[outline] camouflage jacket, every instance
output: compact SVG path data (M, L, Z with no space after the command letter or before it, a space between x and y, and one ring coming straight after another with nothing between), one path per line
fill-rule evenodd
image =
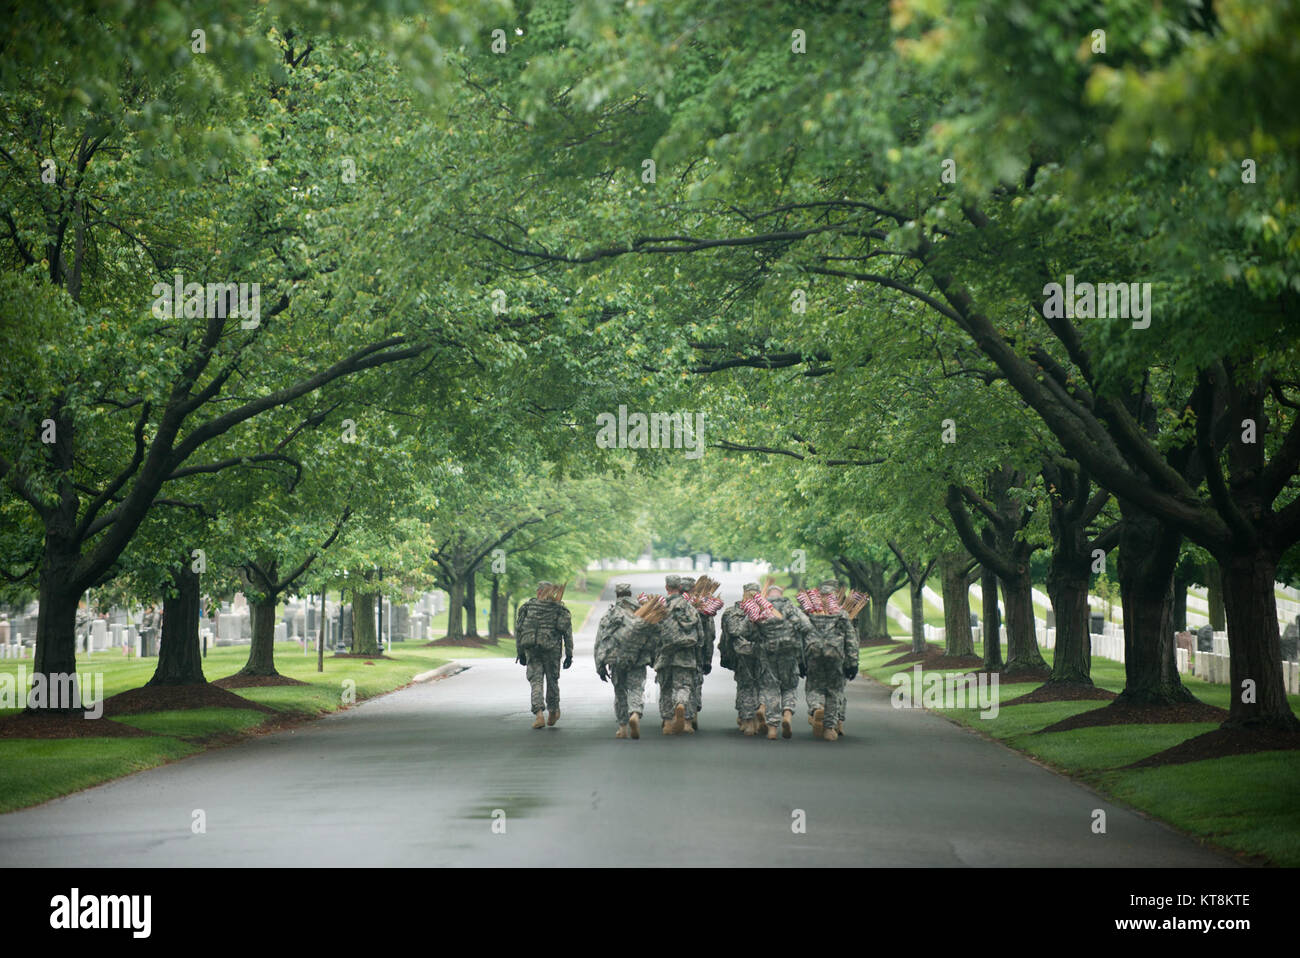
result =
M810 654L841 658L845 661L857 661L859 650L859 644L857 632L847 614L842 611L828 615L817 615L809 616L811 628L805 642L805 656Z
M783 596L770 600L772 605L782 615L782 619L773 619L755 624L760 635L762 649L768 653L792 653L801 654L812 625L808 617L793 600Z
M561 602L531 598L521 605L516 616L515 630L517 647L525 651L536 648L558 653L562 646L566 656L573 656L573 641L570 611Z
M594 655L597 668L605 667L631 667L648 665L653 655L654 631L650 624L634 615L636 603L626 600L621 600L610 607L598 625Z
M752 656L757 651L754 643L759 637L755 626L740 607L741 603L737 602L721 613L721 626L719 644L720 660L723 667L735 670L737 663L736 656Z
M659 623L654 664L656 672L670 667L681 668L699 668L699 655L704 641L699 613L681 594L674 594L668 598L669 615Z

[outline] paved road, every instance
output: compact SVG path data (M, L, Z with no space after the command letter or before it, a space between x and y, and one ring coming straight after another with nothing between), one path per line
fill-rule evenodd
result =
M707 681L700 734L665 738L650 715L641 741L615 740L611 689L595 676L590 653L602 601L578 638L574 667L563 674L562 718L556 727L532 731L523 669L509 660L471 660L471 668L454 677L406 689L298 729L210 752L0 818L0 865L126 866L759 865L1216 866L1231 862L1010 752L922 711L891 709L888 690L861 678L849 685L848 738L833 744L814 740L802 715L793 740L746 739L735 730L731 674L717 667ZM1107 809L1108 834L1091 834L1091 812ZM207 834L191 834L193 810L206 811ZM723 576L727 600L738 596L741 576ZM639 588L663 588L659 576L630 576ZM792 831L795 809L806 816L806 834ZM504 810L504 834L492 831L495 809Z

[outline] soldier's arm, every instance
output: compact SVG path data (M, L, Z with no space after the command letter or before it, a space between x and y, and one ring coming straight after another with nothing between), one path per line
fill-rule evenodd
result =
M571 616L568 609L562 607L561 614L559 618L559 627L562 633L566 657L571 658L573 653L573 640L571 620Z

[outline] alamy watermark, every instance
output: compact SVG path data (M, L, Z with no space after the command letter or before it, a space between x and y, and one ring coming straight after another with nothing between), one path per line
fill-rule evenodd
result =
M48 709L65 711L82 710L86 719L98 719L103 715L104 677L103 672L85 673L58 673L47 675L41 672L35 672L29 689L26 667L19 664L16 675L0 672L0 708L11 709L25 706L32 709Z
M599 413L595 419L598 427L596 443L599 448L655 449L660 448L686 449L686 459L700 459L703 451L704 413L628 413L626 405L620 405L617 413Z
M1065 284L1049 283L1043 287L1044 302L1043 315L1048 318L1086 319L1095 318L1120 318L1133 320L1131 328L1142 329L1150 327L1152 300L1152 286L1151 282L1137 283L1099 283L1081 282L1076 284L1073 274L1066 274Z
M982 672L971 674L924 672L919 663L914 665L912 671L895 673L890 678L890 683L896 687L891 695L891 704L894 708L979 709L983 720L995 719L999 711L999 674Z

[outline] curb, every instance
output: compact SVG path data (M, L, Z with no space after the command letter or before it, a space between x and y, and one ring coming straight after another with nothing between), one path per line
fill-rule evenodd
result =
M466 670L470 667L454 660L438 668L415 675L411 681L415 683L426 682L448 677Z

